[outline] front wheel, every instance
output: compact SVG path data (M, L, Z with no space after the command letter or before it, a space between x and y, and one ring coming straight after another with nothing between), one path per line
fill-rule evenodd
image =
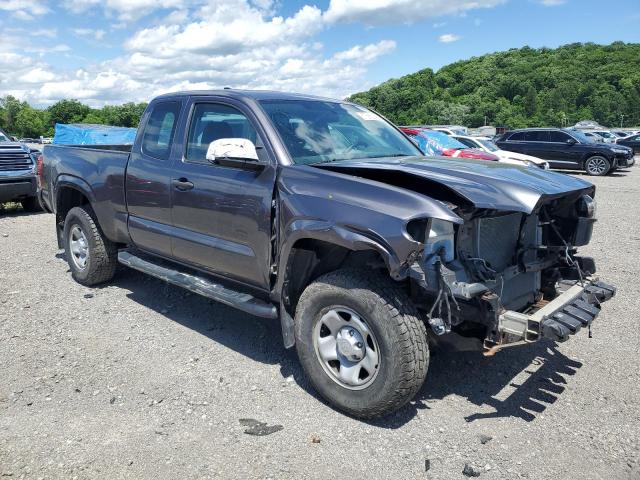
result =
M604 176L610 171L611 165L608 159L602 156L592 156L586 160L585 165L585 170L589 175L598 176Z
M297 305L295 324L297 350L302 366L315 389L334 406L354 416L368 418L384 415L403 406L417 393L424 381L428 369L429 353L425 324L420 318L408 295L388 277L361 270L344 269L323 275L305 289Z
M64 227L64 242L66 257L74 279L81 284L89 286L108 281L114 276L117 264L117 248L115 244L105 237L94 216L93 212L89 206L73 207L66 216Z

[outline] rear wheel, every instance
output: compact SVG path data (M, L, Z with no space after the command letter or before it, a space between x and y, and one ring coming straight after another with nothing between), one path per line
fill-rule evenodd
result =
M305 289L297 306L295 323L297 351L303 368L316 390L334 406L354 416L368 418L384 415L403 406L415 395L423 383L428 369L429 353L425 326L407 294L388 277L361 270L344 269L332 272L319 278Z
M64 241L66 257L74 279L81 284L89 286L108 281L114 276L117 264L117 248L115 244L105 237L96 220L93 212L89 206L73 207L66 216L64 228Z
M609 171L611 167L609 160L602 156L592 156L586 160L585 165L585 171L590 175L597 176L601 176L606 175Z

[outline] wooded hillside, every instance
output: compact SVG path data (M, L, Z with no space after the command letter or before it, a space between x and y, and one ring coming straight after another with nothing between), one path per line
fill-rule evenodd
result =
M527 47L489 54L450 64L435 72L428 68L400 78L390 80L366 92L354 94L350 100L373 108L398 124L460 124L475 127L486 124L505 125L512 128L536 126L559 126L572 125L582 119L594 119L606 126L634 126L640 124L640 44L615 43L606 46L591 44L569 44L556 49Z

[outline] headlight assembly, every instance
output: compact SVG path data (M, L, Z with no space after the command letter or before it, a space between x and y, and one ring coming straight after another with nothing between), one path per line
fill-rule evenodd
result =
M578 202L577 209L578 209L578 213L581 217L592 218L595 216L596 210L597 205L595 200L591 196L587 195L583 195Z
M439 253L442 261L446 263L453 261L455 257L455 241L454 224L444 220L432 219L428 238L425 245L425 256L435 259Z

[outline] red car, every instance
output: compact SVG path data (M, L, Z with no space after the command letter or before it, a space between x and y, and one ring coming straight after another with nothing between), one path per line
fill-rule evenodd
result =
M429 156L447 156L451 157L495 161L499 161L499 157L490 153L477 149L473 149L453 138L441 132L425 129L410 127L400 127L400 130L413 139L424 153Z

